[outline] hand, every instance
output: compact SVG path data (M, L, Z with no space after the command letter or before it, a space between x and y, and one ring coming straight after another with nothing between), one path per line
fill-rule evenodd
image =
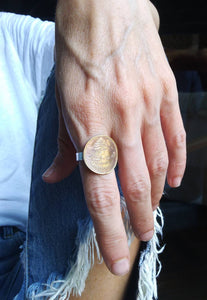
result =
M74 151L81 152L89 139L93 136L100 134L111 136L117 144L119 153L119 176L123 192L126 200L131 222L135 235L145 242L153 237L153 211L158 206L163 190L166 174L171 187L179 186L184 172L186 155L185 148L185 133L180 114L175 79L169 66L152 16L150 3L146 0L115 0L85 0L59 0L56 13L56 83L57 99L60 117L59 138L59 151L52 165L43 177L46 182L55 182L69 175L76 164ZM80 166L86 200L95 228L100 248L105 262L113 274L122 275L128 271L129 253L125 231L120 210L120 198L114 171L107 175L97 175L88 170L82 162Z

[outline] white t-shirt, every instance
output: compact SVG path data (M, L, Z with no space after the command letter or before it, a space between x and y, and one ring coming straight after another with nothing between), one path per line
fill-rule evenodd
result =
M27 221L31 175L32 159L38 108L45 92L46 82L54 62L54 23L32 18L33 17L0 12L0 226L17 226L20 230L25 230Z

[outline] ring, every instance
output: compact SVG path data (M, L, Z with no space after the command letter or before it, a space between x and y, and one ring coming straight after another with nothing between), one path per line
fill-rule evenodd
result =
M117 163L118 159L118 150L116 144L113 140L113 139L107 136L103 135L99 135L92 137L86 144L83 151L84 152L80 152L76 153L76 161L84 161L84 162L89 169L93 172L97 174L109 174L115 167Z

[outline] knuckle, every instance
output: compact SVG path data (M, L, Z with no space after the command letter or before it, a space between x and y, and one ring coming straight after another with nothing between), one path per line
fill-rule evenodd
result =
M151 128L159 125L160 123L160 117L158 107L152 106L150 107L152 108L147 109L147 113L148 112L145 118L145 123Z
M180 148L181 148L185 147L186 143L186 135L185 130L182 130L180 131L174 135L172 139L172 143L173 147Z
M126 119L128 122L132 116L132 112L135 112L137 104L135 100L136 99L128 98L123 99L125 100L120 99L119 103L117 105L116 109L122 118L122 119Z
M123 118L126 114L127 112L127 108L129 104L129 100L128 102L126 98L124 102L120 97L119 100L120 101L115 101L115 111L117 111L119 115Z
M138 145L139 147L136 136L129 130L128 130L126 134L124 134L120 137L118 139L119 144L120 148L125 149L126 153L130 154L131 156L136 151L137 153Z
M152 176L161 176L165 174L167 170L168 166L168 159L166 155L165 154L161 154L160 156L155 159L150 167L149 166Z
M173 169L177 175L178 176L182 176L183 174L183 172L185 168L186 164L186 160L184 159L181 161L176 161L176 160L171 163L173 164L171 164Z
M105 190L99 191L96 189L95 189L88 193L87 198L89 199L88 203L88 207L92 215L110 215L112 210L116 206L115 193L106 191Z
M169 71L165 73L165 76L162 81L163 89L165 93L169 93L169 91L173 90L177 90L176 85L176 81L172 71L169 70Z
M172 112L172 108L177 106L178 100L178 93L177 88L176 81L173 74L169 74L171 75L166 75L166 76L162 81L162 86L163 98L164 102L163 103L165 107L166 110L170 113Z
M160 121L160 92L158 86L158 84L153 82L148 82L150 83L145 84L143 91L143 99L145 111L145 121L148 126L156 126Z
M147 102L151 103L153 98L154 98L154 96L157 91L157 81L153 80L152 80L148 78L147 81L145 78L143 85L142 84L143 88L143 92L144 100Z
M122 86L118 88L120 89L119 90L114 98L114 102L113 103L116 111L122 116L128 115L128 113L132 114L131 113L137 106L137 100L134 93L128 89L130 87Z
M115 234L112 234L106 238L104 239L103 243L103 247L109 249L113 249L120 246L125 242L126 238L124 234L123 232L123 234L119 234L116 232L113 233Z
M133 182L132 182L128 185L127 192L129 199L132 202L140 202L144 201L144 203L146 199L150 193L151 189L151 186L149 182L144 178L140 178Z

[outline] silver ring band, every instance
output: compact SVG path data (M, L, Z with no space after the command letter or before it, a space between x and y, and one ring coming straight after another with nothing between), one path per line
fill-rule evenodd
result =
M83 152L77 152L76 155L76 159L77 163L78 161L82 161L83 159Z

